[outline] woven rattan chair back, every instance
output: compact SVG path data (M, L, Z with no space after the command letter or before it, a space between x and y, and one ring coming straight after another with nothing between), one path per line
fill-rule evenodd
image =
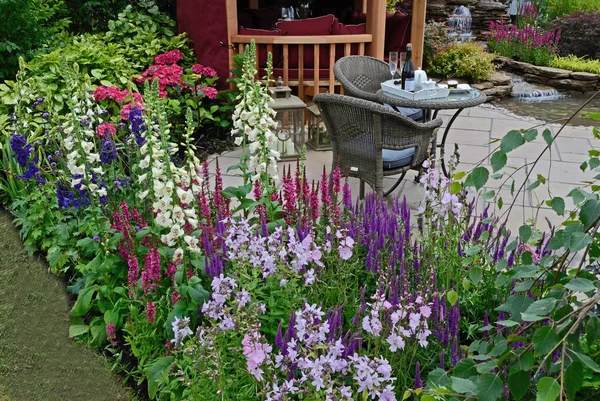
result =
M345 95L356 97L372 101L377 102L376 92L381 88L380 83L390 79L391 77L388 65L384 61L368 56L346 56L339 59L334 66L334 73L335 77L343 87Z
M431 142L436 130L443 123L440 118L424 123L418 123L377 103L353 97L333 94L319 94L314 97L314 101L318 106L332 142L334 167L337 162L343 174L358 177L361 181L361 197L364 196L364 181L374 188L378 194L383 194L383 176L403 174L398 183L410 168L418 169L427 158ZM383 170L382 149L401 150L415 147L414 155L410 164L397 168ZM388 193L395 189L397 183Z

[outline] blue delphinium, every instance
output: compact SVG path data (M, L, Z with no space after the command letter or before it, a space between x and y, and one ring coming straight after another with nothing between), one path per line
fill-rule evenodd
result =
M129 115L129 120L131 124L131 131L135 135L137 146L142 146L146 140L142 137L142 133L146 130L143 124L142 109L134 106L132 106Z
M106 164L110 164L112 161L117 159L117 152L116 147L114 142L109 140L103 140L101 145L100 154L100 159L101 163Z
M44 183L47 181L42 177L40 175L40 171L38 166L39 160L37 156L30 160L30 155L35 151L32 145L27 143L26 139L22 134L14 133L11 137L9 142L14 155L16 158L19 165L25 170L23 174L17 177L20 179L28 181L34 178L37 183Z
M27 142L26 138L20 134L16 133L11 136L10 140L10 144L18 163L22 167L26 167L28 163L29 156L33 151L33 147L29 144Z

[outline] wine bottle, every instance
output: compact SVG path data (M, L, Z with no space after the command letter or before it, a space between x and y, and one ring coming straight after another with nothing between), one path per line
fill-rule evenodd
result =
M414 69L412 61L412 44L408 43L406 47L407 54L406 55L406 60L403 67L401 75L402 89L406 91L413 92L414 90L414 86L415 76Z

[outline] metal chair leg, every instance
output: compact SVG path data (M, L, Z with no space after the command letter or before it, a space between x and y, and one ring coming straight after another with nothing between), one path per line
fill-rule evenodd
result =
M405 171L396 182L392 187L391 189L384 193L384 197L386 197L396 189L400 183L404 178L407 173L407 171Z

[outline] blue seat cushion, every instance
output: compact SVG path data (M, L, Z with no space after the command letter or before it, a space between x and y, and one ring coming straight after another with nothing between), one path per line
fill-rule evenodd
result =
M394 169L406 166L411 164L415 152L415 148L414 147L406 149L398 150L382 149L383 167L385 169Z
M401 113L403 115L415 121L421 120L423 117L423 110L419 109L412 108L396 107L397 111Z

